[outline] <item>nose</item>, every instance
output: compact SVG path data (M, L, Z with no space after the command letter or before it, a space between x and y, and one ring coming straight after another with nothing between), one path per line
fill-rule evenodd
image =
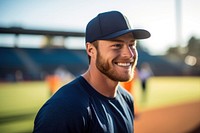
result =
M124 47L122 55L124 55L122 56L128 59L132 58L137 55L137 51L136 48L132 48L128 46Z

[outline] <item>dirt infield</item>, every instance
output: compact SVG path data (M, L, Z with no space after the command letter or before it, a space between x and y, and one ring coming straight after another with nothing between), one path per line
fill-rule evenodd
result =
M196 102L195 102L184 104L168 107L157 109L152 110L143 112L136 115L135 122L135 133L200 133L200 101Z

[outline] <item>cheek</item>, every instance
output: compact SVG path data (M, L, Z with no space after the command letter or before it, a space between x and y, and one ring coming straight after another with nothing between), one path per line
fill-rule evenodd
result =
M136 49L134 52L134 57L133 57L135 61L134 63L134 67L137 65L138 61L138 53Z
M111 60L116 56L115 53L110 50L108 51L105 50L103 51L98 52L99 56L105 60Z
M135 49L132 51L133 53L134 58L138 58L138 53L137 49Z
M138 53L136 49L135 51L135 55L138 59Z

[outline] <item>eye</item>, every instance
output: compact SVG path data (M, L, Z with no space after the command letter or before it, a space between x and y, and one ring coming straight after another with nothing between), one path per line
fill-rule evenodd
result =
M122 44L114 44L113 47L117 49L118 49L122 48Z
M133 48L134 50L136 48L136 44L135 43L131 43L130 45L129 43L129 47Z

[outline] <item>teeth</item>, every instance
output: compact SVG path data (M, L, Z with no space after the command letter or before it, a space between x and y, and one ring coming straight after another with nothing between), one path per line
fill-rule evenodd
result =
M117 63L117 65L122 66L130 66L130 63Z

